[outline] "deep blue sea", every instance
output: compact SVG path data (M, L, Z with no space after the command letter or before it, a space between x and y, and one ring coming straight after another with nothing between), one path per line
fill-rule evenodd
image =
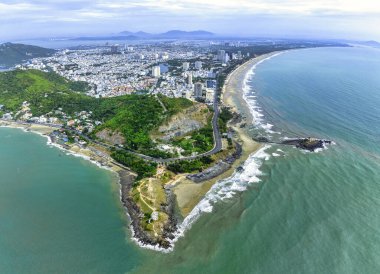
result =
M249 102L259 112L268 137L279 139L296 136L309 136L330 139L336 143L317 153L308 153L295 148L276 145L268 146L246 162L244 171L218 184L207 194L200 207L205 211L177 243L173 252L166 254L139 248L130 239L130 234L126 228L128 222L118 200L117 184L112 174L80 159L62 154L59 150L45 146L46 140L36 135L13 129L0 129L0 272L7 273L370 273L380 273L380 50L368 48L319 48L291 51L281 54L258 65L247 82L246 94ZM256 131L263 133L263 127L258 125Z

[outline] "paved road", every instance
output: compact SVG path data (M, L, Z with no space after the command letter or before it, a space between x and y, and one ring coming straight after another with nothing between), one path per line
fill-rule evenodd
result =
M193 160L198 159L205 156L209 156L218 153L222 148L222 140L218 124L218 120L220 112L218 102L218 94L219 93L215 92L213 105L214 113L212 120L212 124L214 141L214 145L213 149L207 152L193 156L181 157L163 159L161 158L156 158L146 155L138 153L134 151L122 148L117 146L113 146L99 141L91 139L87 136L75 131L74 132L82 137L88 141L99 145L109 149L113 148L119 151L125 151L146 160L158 163L169 163L177 161L189 160Z
M146 160L158 163L168 163L177 161L190 160L194 160L200 158L204 156L209 156L214 154L218 152L222 149L222 140L221 135L219 130L218 121L219 115L220 113L218 103L218 92L216 91L214 96L214 100L213 104L214 114L212 120L212 124L214 141L214 145L213 149L207 152L194 156L171 158L166 159L156 158L138 153L134 151L123 148L116 146L111 145L95 140L94 140L87 136L75 130L68 128L64 128L67 130L71 131L71 132L80 136L84 139L88 141L109 149L115 149L119 151L124 151L132 154ZM52 124L46 124L34 123L35 124L44 125L56 128L62 128L62 125ZM34 124L20 121L16 121L17 123L25 125ZM0 119L2 121L7 122L11 122L6 120Z

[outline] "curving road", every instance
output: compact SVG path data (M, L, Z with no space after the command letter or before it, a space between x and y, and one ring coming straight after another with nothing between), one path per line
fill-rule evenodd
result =
M163 159L161 158L156 158L146 155L130 150L116 146L111 145L95 140L91 139L90 137L70 128L64 128L80 136L84 139L88 141L109 149L115 149L119 151L124 151L132 154L141 158L145 160L154 162L159 163L168 163L178 161L190 160L194 160L205 156L209 156L218 153L222 148L222 140L218 124L218 120L220 112L218 102L218 93L217 88L214 95L214 99L213 106L214 114L212 120L213 135L214 141L214 145L213 149L207 152L193 156L181 157ZM31 123L20 121L12 121L21 124L26 125L35 124L44 125L56 128L62 128L62 125L43 123ZM11 121L6 120L0 119L0 121L9 122Z
M222 148L222 140L218 124L218 120L220 112L218 102L218 92L216 91L214 95L214 100L213 104L214 114L212 120L213 135L214 141L214 145L213 149L207 152L193 156L181 157L162 159L164 158L156 158L146 155L130 150L116 146L111 145L92 139L87 136L80 133L74 130L68 129L70 130L88 141L104 147L110 149L114 148L119 151L124 151L132 154L141 158L145 160L154 162L159 163L168 163L177 161L192 160L198 159L205 156L209 156L218 153Z

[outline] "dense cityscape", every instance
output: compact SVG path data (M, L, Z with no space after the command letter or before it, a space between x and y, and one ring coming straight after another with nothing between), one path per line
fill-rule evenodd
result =
M111 45L88 49L64 50L58 52L51 57L43 58L36 58L27 64L22 65L17 68L36 69L46 71L53 71L64 77L74 81L83 81L89 83L91 88L87 95L98 97L109 97L135 93L161 94L171 97L180 97L212 103L216 84L216 76L221 69L227 66L230 60L240 60L244 58L240 50L235 53L229 53L223 50L214 51L206 44L194 44L159 43L152 45ZM228 46L236 45L228 42ZM235 44L240 47L240 43Z

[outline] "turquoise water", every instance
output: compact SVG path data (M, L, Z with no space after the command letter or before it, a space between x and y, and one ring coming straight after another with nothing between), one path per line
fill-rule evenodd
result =
M85 160L66 155L56 148L51 148L46 145L46 138L30 133L26 133L18 129L0 128L0 273L72 273L76 272L119 273L132 268L138 263L136 247L125 240L127 236L125 231L126 219L118 201L118 187L114 174L99 168Z
M380 269L380 154L379 143L380 121L380 50L360 48L327 48L286 52L259 65L249 83L264 114L263 121L274 125L273 130L282 134L268 134L278 139L288 136L313 136L332 139L336 144L318 153L306 153L290 147L271 146L246 162L244 172L220 183L206 197L198 209L205 211L177 243L174 252L164 254L139 248L131 242L129 233L125 229L127 222L117 198L118 192L113 175L83 160L64 155L57 150L45 146L46 140L32 134L10 129L0 129L0 266L1 272L45 273L57 272L76 273L324 273L378 273Z

